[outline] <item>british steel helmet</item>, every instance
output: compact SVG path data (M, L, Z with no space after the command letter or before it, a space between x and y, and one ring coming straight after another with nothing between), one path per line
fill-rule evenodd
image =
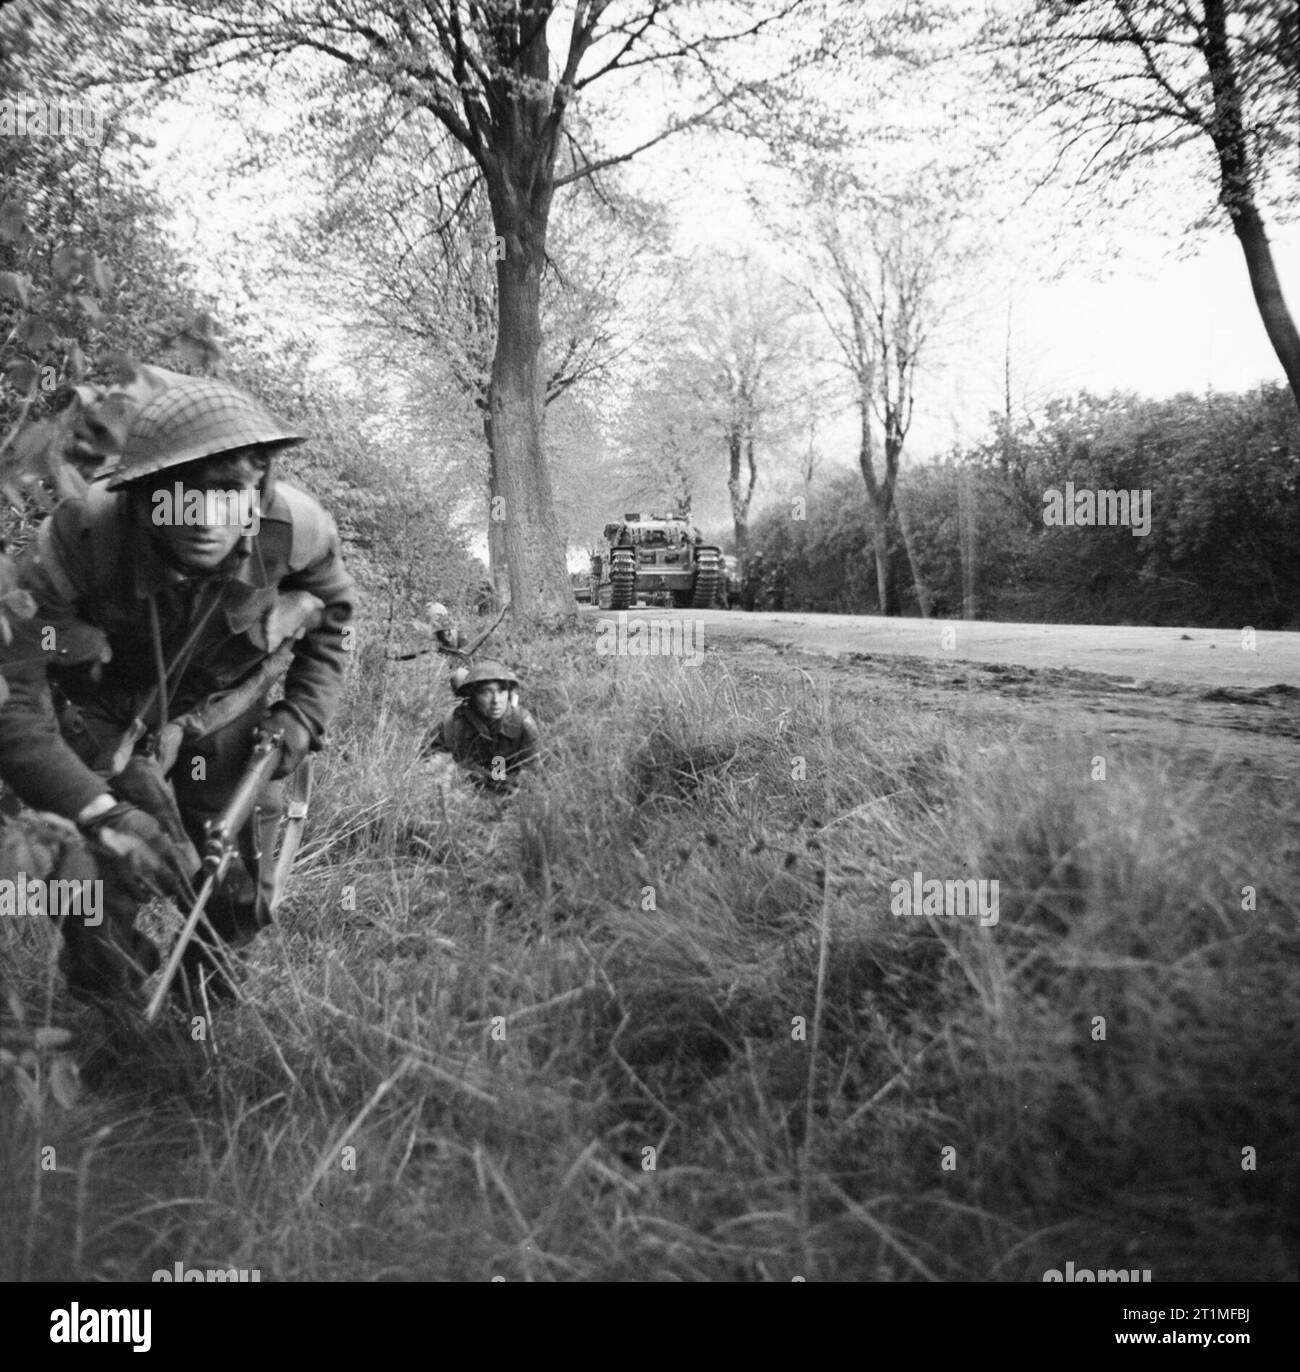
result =
M250 395L225 382L209 378L178 376L175 382L160 391L137 412L127 433L120 462L106 485L114 490L161 471L252 445L265 445L269 451L305 442L305 436L293 432Z
M454 689L457 695L463 696L468 694L474 686L493 681L500 682L512 689L519 687L519 679L512 670L499 661L487 659L472 666L468 673Z

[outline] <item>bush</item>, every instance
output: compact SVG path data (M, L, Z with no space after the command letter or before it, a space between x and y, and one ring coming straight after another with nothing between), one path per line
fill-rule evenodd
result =
M1291 394L1282 386L1266 386L1242 395L1182 395L1157 402L1119 393L1101 397L1085 393L1050 403L1038 418L1011 431L1001 423L987 442L902 472L896 499L936 615L963 614L963 562L968 563L976 615L1007 620L1277 627L1300 625L1300 430ZM880 612L874 586L874 553L865 493L860 478L842 472L813 493L807 523L791 521L785 508L767 509L754 522L750 545L768 560L786 560L789 609ZM1071 483L1078 489L1150 492L1150 532L1136 537L1129 527L1050 527L1044 524L1044 494ZM891 571L903 614L920 612L895 520L890 533Z

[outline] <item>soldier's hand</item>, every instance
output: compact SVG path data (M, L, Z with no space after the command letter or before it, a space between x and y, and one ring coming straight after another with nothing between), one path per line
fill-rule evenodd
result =
M160 894L184 905L193 903L195 896L180 848L150 814L126 803L119 803L84 823L81 827L111 859L115 870L133 896L140 899Z
M291 710L272 707L258 728L260 732L267 735L282 733L280 759L272 775L272 780L279 780L293 773L311 750L312 734Z

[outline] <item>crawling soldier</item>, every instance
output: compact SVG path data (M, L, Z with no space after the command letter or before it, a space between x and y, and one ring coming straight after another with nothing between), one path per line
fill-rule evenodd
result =
M428 735L422 750L424 754L447 753L478 783L499 792L517 785L521 771L536 762L539 734L535 719L518 704L519 679L512 670L496 660L484 660L452 683L460 700Z

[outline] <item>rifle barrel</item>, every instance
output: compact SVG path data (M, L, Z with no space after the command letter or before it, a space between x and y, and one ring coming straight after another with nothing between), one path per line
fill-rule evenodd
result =
M186 947L192 937L208 901L216 889L221 873L214 871L207 876L202 884L190 913L175 943L158 983L145 1011L145 1022L152 1024L156 1019L176 973Z
M210 826L203 859L205 878L192 908L173 946L162 975L145 1012L146 1022L153 1023L174 978L184 952L192 938L208 901L223 878L234 855L237 835L252 813L262 790L280 759L282 736L277 732L259 742L249 763L221 813Z

